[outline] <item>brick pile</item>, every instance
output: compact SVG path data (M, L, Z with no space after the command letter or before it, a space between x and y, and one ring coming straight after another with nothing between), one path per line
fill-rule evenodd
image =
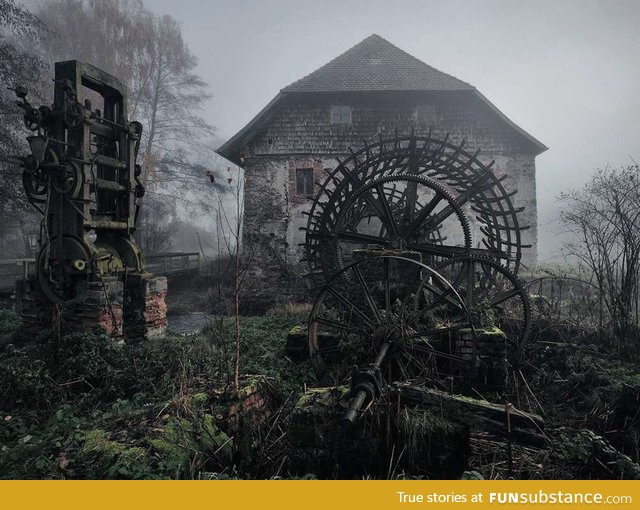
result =
M237 430L239 424L242 419L248 419L255 424L260 424L266 421L272 414L266 393L261 380L257 379L242 387L238 392L237 399L228 405L227 410L227 423L231 429Z

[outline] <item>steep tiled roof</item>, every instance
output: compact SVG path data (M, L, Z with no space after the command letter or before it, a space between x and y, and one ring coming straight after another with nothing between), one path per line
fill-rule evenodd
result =
M315 71L284 88L242 129L215 151L241 166L239 155L242 147L250 141L260 127L266 123L283 99L304 93L357 92L361 93L381 91L436 91L440 92L459 91L466 95L474 96L496 114L504 123L532 146L536 155L547 149L544 145L514 123L508 118L473 86L426 64L395 46L379 36L374 34Z
M332 92L355 91L437 91L474 90L473 86L426 64L397 47L375 33L315 71L284 88L282 92Z

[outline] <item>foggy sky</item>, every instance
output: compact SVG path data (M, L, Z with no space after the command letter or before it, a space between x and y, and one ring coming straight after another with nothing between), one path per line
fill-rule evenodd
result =
M557 219L557 195L563 190L578 186L598 167L627 165L640 158L640 0L612 1L556 1L330 0L146 0L145 5L157 13L168 13L182 23L186 42L199 60L199 74L210 84L213 97L206 112L222 140L227 140L271 100L282 87L311 72L375 32L426 63L474 85L507 116L550 148L536 159L539 213L539 259L553 258L562 240Z

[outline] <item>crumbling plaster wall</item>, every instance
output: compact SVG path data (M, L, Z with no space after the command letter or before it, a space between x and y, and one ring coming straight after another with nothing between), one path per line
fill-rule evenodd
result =
M520 215L521 225L530 225L530 229L523 232L523 243L534 246L523 251L523 265L530 268L536 267L537 217L535 175L535 157L493 111L470 94L452 93L374 93L368 94L327 94L299 95L287 98L278 107L245 151L245 235L256 233L268 244L270 255L263 252L259 258L272 257L272 262L262 261L262 267L273 265L273 257L294 270L303 253L299 243L304 243L304 231L299 229L306 226L312 198L296 194L295 181L296 169L313 168L316 182L324 182L326 176L323 170L337 167L337 158L346 159L350 148L359 149L365 140L370 143L379 139L413 132L418 135L430 134L434 138L443 139L448 134L450 143L458 144L465 140L465 150L472 153L480 149L480 158L485 164L495 160L494 169L497 175L509 175L504 185L509 190L517 189L518 193L513 199L514 207L526 207ZM331 104L346 104L352 106L352 123L348 125L330 124ZM479 241L479 230L474 226L474 247Z

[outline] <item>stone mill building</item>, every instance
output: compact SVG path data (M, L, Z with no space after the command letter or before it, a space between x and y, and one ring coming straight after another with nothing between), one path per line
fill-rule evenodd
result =
M533 246L524 250L522 262L525 268L536 264L537 220L535 172L535 157L547 149L544 145L515 124L473 86L426 64L377 35L372 35L310 74L285 87L244 127L216 151L245 170L244 217L244 243L256 246L253 277L266 279L268 293L287 293L283 282L304 271L304 265L300 263L305 235L301 228L308 222L304 212L309 210L319 183L325 180L324 169L334 169L338 164L336 158L345 159L350 153L349 148L360 149L364 142L401 134L430 135L441 140L447 135L452 143L465 142L465 149L470 152L480 149L480 160L487 163L495 159L494 173L507 175L506 188L519 191L513 200L515 206L525 208L520 217L530 228L523 232L523 242Z

